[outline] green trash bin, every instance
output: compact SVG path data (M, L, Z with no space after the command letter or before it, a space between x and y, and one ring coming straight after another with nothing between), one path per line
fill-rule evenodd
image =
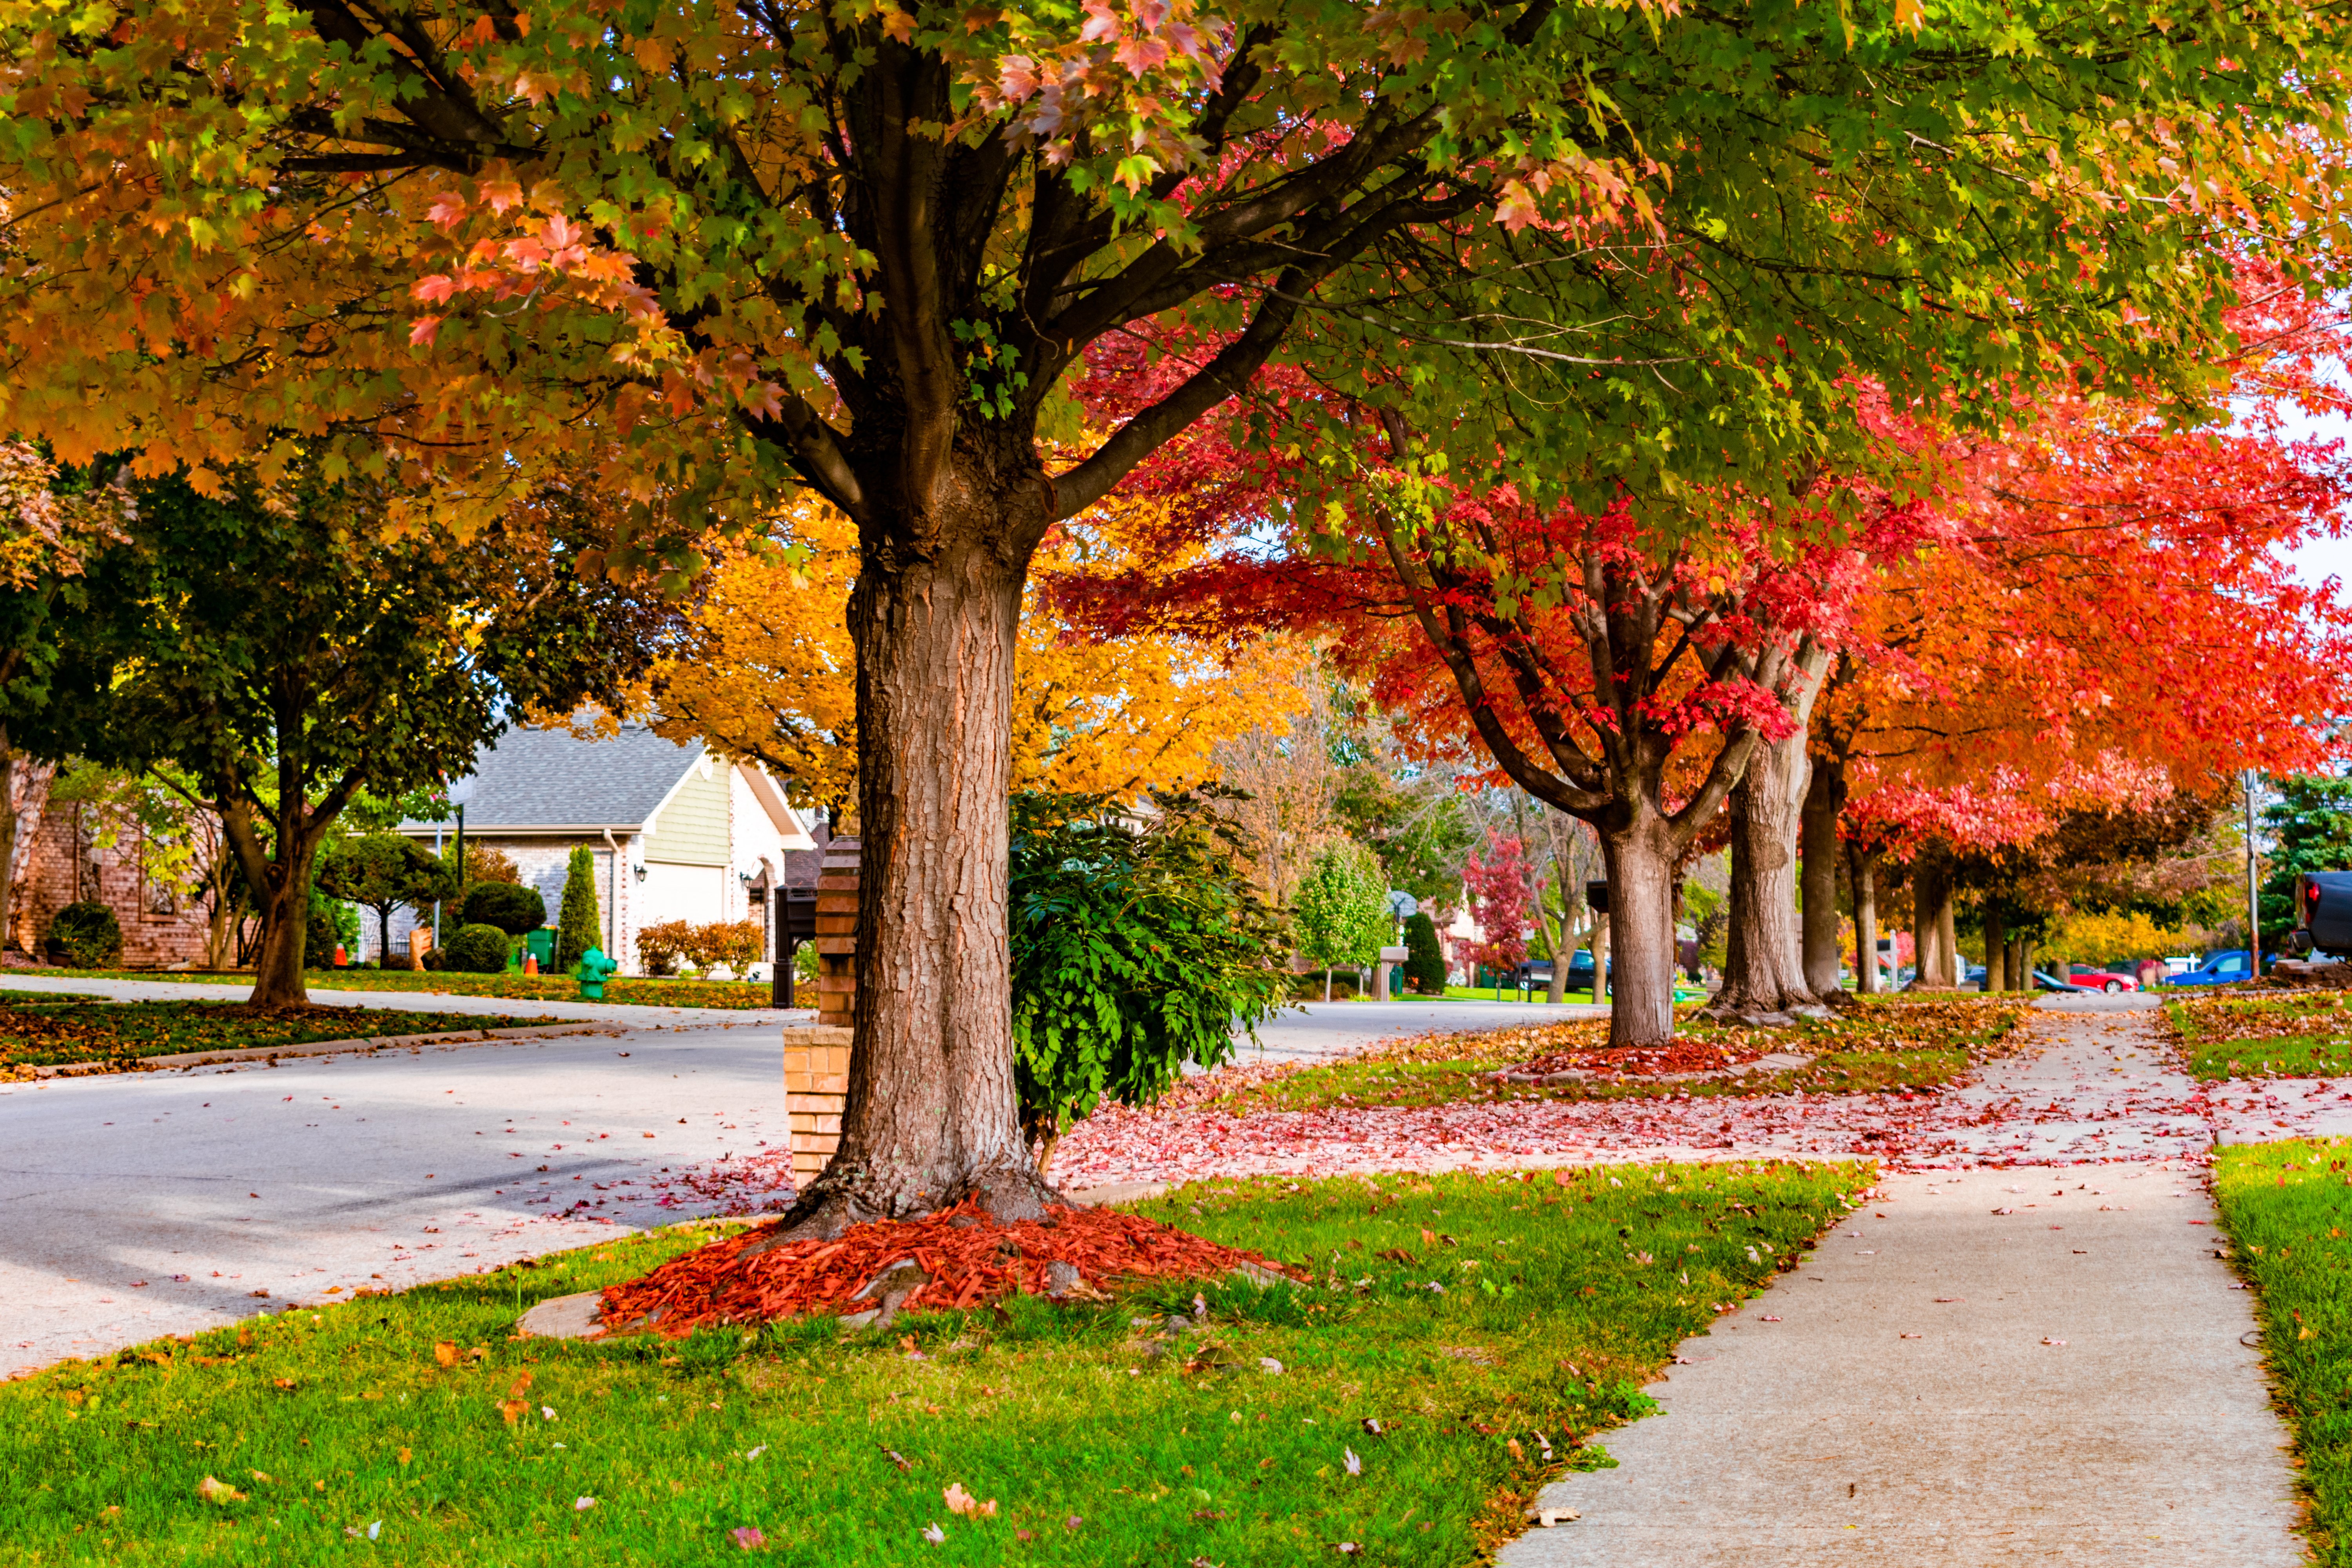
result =
M537 957L540 973L545 974L552 972L551 961L556 931L553 927L543 927L525 933L524 942L527 951Z

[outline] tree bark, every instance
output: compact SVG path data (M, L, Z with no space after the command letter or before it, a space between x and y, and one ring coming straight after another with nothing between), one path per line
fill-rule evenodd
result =
M1912 877L1915 946L1916 973L1911 989L1947 990L1956 988L1952 943L1952 884L1949 868L1939 856L1932 852L1921 855L1914 863Z
M2030 936L2021 935L2011 942L2011 989L2016 992L2031 994L2038 988L2033 973L2033 942Z
M1615 971L1613 984L1607 979L1607 959L1596 949L1596 987L1607 986L1613 994L1610 1043L1613 1047L1656 1046L1673 1037L1674 937L1671 921L1671 879L1675 847L1671 828L1663 816L1638 812L1627 826L1601 834L1610 888L1609 932L1613 939Z
M1815 755L1802 806L1801 832L1801 973L1805 990L1826 1001L1842 989L1838 888L1842 860L1838 827L1847 793L1843 763Z
M1007 807L1015 640L1027 555L1006 549L1007 526L978 527L970 520L932 532L938 548L920 555L889 541L868 542L849 612L858 658L859 823L863 837L853 1054L838 1152L795 1207L785 1235L832 1235L858 1221L928 1213L973 1195L1000 1220L1035 1217L1055 1196L1031 1156L1018 1122L1009 1007Z
M1856 959L1856 986L1858 994L1874 994L1880 989L1876 955L1878 941L1874 879L1874 855L1856 845L1848 846L1848 855L1851 869L1857 943Z
M1801 731L1783 741L1758 748L1731 798L1729 824L1731 858L1725 976L1708 1014L1758 1022L1788 1023L1795 1012L1817 1012L1822 1003L1804 984L1794 855L1801 803L1807 793L1805 738Z
M1601 915L1595 917L1591 946L1594 963L1591 1001L1594 1005L1607 1005L1610 1002L1609 970L1610 957L1609 946L1610 916Z
M2008 955L2004 917L1996 899L1987 898L1983 911L1983 927L1986 953L1984 989L1988 994L2005 990Z

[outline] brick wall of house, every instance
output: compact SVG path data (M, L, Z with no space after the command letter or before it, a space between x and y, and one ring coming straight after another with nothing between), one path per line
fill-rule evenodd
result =
M205 959L207 925L201 905L172 889L148 886L134 845L126 842L106 849L90 846L89 826L74 804L52 805L35 832L24 879L16 890L12 935L15 944L37 955L56 912L69 903L93 899L112 908L124 935L123 966L136 968L200 966Z

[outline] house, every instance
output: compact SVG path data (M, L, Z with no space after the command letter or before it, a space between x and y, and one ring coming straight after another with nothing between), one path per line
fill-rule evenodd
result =
M163 869L134 823L98 801L51 799L47 789L50 771L19 759L11 765L7 788L20 809L7 945L36 955L57 912L69 903L101 902L114 910L125 943L120 963L132 968L195 968L205 964L211 931L206 902L182 885L184 879Z
M773 777L756 766L730 763L698 742L672 742L638 724L623 724L614 734L585 738L566 728L516 729L479 751L474 774L452 789L464 808L467 840L495 847L514 860L523 882L541 891L552 922L560 910L572 850L585 846L593 862L605 951L629 973L641 973L635 936L649 923L770 920L773 893L786 885L787 856L815 850L819 842ZM426 844L445 846L457 828L455 816L444 822L404 821L398 831ZM430 921L407 915L394 921L394 952L405 952L407 927ZM366 957L373 958L374 922L363 921Z

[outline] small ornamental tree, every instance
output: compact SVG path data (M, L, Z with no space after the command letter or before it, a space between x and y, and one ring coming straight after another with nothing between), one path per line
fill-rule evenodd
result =
M1482 931L1480 939L1469 946L1472 962L1493 969L1499 998L1505 972L1515 971L1527 956L1527 934L1536 906L1523 843L1517 837L1491 833L1484 854L1474 854L1465 866L1464 881L1473 917Z
M457 886L453 866L413 840L394 833L376 833L332 840L320 850L314 886L330 896L372 910L379 916L380 963L384 968L407 967L404 960L395 963L389 934L390 915L397 906L424 906L456 896Z
M1417 912L1404 922L1404 942L1409 955L1404 968L1408 984L1423 994L1443 994L1447 982L1446 965L1433 920L1426 912Z
M577 846L570 852L552 961L557 971L568 973L588 950L602 947L602 919L595 879L593 854L586 846Z
M1292 911L1299 940L1299 951L1325 971L1325 1001L1331 1000L1331 967L1340 964L1360 965L1377 962L1379 949L1386 943L1393 925L1387 903L1387 879L1375 856L1360 844L1347 840L1322 852L1292 899Z
M1239 831L1216 812L1213 792L1154 795L1155 812L1139 821L1118 811L1110 797L1025 792L1012 798L1010 952L1013 960L1016 1085L1024 1127L1042 1175L1059 1133L1107 1099L1124 1105L1150 1104L1164 1093L1187 1061L1210 1068L1231 1058L1235 1026L1251 1031L1282 1004L1286 933L1279 912L1261 899L1246 871L1247 858Z

